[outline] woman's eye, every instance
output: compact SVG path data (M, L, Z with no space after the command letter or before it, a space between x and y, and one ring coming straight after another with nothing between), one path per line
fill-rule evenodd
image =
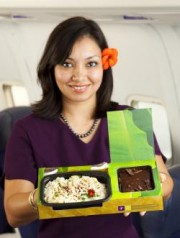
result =
M97 62L93 61L91 62L90 62L87 64L89 68L90 67L95 67L97 64Z
M65 62L61 65L63 65L63 67L67 68L71 68L72 66L72 64L68 62Z

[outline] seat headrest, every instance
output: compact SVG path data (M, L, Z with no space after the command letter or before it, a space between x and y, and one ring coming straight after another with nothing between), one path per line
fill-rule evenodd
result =
M16 121L30 114L31 112L31 108L27 106L21 106L23 107L18 107L8 108L1 111L0 112L0 149L1 151L5 150L5 147L8 140L8 138L11 132L13 126Z

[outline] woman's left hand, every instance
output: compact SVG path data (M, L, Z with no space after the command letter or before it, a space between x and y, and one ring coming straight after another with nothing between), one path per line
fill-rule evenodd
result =
M165 200L169 198L173 189L174 184L173 181L173 180L170 175L162 158L160 155L156 155L156 160L159 173L161 183L162 187L163 197Z

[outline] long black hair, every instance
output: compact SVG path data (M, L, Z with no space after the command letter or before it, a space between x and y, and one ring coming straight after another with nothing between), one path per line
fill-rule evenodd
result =
M62 109L62 96L61 92L56 84L55 79L54 72L54 68L57 64L61 64L67 59L71 52L74 44L78 39L86 35L95 40L101 50L109 46L108 45L106 39L101 29L95 21L78 16L77 17L73 17L66 20L57 25L50 35L39 63L37 68L38 82L40 83L42 90L42 99L36 103L32 104L32 110L34 114L40 117L51 119L59 117L59 115ZM111 109L112 105L111 101L111 97L113 88L113 81L112 72L111 68L104 71L103 75L103 79L100 87L97 92L97 103L96 108L95 117L101 117L105 115L106 111Z

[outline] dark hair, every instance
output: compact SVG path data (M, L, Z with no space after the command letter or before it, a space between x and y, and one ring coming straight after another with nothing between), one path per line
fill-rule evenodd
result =
M45 47L42 57L38 65L37 71L38 77L38 82L40 83L42 90L42 99L36 103L32 104L32 110L35 115L45 118L52 119L58 117L62 108L62 96L61 92L56 84L54 74L54 69L55 65L63 63L67 59L71 52L74 44L78 39L86 35L94 39L100 48L102 50L108 46L106 39L103 33L98 24L95 21L78 16L77 17L73 17L66 20L57 25L50 35ZM113 86L112 70L110 69L104 71L103 78L101 85L97 93L97 103L95 117L102 117L106 111L110 109L111 105L111 98Z

